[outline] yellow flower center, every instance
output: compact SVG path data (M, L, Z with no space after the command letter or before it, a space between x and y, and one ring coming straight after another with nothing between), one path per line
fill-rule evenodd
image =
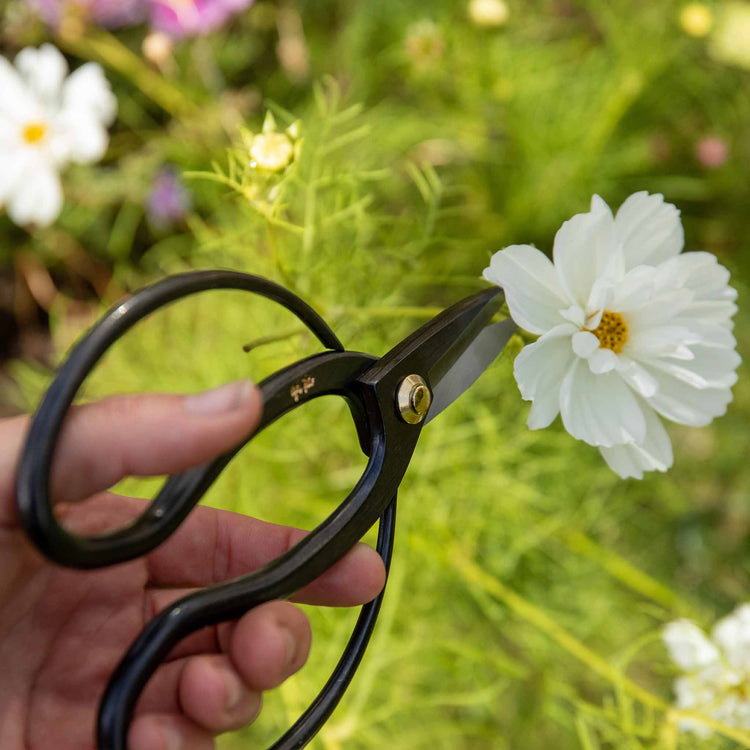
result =
M604 311L600 323L597 328L591 331L599 341L600 348L606 348L612 350L619 355L628 339L628 328L625 320L621 313L608 311Z
M281 133L267 132L255 136L250 147L250 155L253 162L252 166L272 171L279 171L288 165L294 157L294 147L287 135Z
M746 681L733 686L729 690L729 692L737 696L741 701L747 701L750 697L750 682Z
M47 125L42 122L33 122L24 126L23 131L23 138L25 142L32 145L40 142L45 136L47 132Z

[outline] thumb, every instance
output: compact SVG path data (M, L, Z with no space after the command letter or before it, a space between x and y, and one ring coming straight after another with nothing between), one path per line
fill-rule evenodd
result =
M55 453L52 472L52 495L57 502L79 500L111 486L126 476L151 476L175 473L204 462L228 450L247 437L258 424L262 407L259 390L248 380L240 380L199 394L184 396L157 394L142 394L110 397L101 401L72 408L65 421ZM25 417L0 422L0 523L9 523L15 517L14 496L15 472L30 418Z

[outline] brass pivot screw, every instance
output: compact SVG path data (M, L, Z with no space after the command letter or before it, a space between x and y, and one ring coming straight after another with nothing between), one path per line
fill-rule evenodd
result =
M400 415L404 421L410 424L419 424L425 417L432 402L432 395L426 381L419 375L413 374L404 378L397 391L397 407Z

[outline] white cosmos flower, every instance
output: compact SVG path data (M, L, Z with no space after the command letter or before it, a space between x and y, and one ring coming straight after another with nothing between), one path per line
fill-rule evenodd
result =
M103 156L108 144L107 126L113 122L116 112L116 100L100 66L94 63L87 63L68 76L68 65L62 54L53 45L45 44L40 49L26 48L17 55L14 66L0 56L0 208L5 207L12 220L19 225L31 224L48 225L59 215L63 200L59 172L69 162L86 163L98 161Z
M644 471L669 469L673 461L671 442L658 415L685 425L705 425L726 411L740 360L732 330L736 293L728 284L729 274L709 252L682 253L683 233L678 210L660 196L641 192L629 196L615 216L600 196L593 196L590 213L578 214L562 225L554 240L553 263L538 248L516 244L494 254L484 277L504 288L511 316L520 327L541 337L523 349L514 362L514 373L524 399L533 401L527 425L533 429L547 427L560 412L564 427L575 437L599 448L609 466L622 477L642 477Z
M688 620L678 620L667 625L663 632L663 639L673 661L683 673L674 682L677 707L699 713L733 727L750 729L750 603L740 606L731 614L716 623L709 639L697 625ZM679 728L707 735L710 729L698 720L682 720Z

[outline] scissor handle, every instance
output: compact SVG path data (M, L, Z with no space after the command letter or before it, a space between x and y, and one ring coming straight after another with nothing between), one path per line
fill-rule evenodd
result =
M265 404L262 422L255 434L284 414L305 402L323 395L338 394L348 399L369 459L362 476L345 500L320 524L291 549L263 568L248 575L198 591L179 600L158 614L142 631L114 672L101 702L98 727L99 747L108 750L125 750L127 733L137 699L155 670L178 643L193 632L222 622L235 620L254 607L272 600L288 598L317 578L346 554L387 510L408 465L419 435L419 426L398 423L394 405L384 413L374 389L357 378L376 360L368 355L343 351L318 354L296 363L266 379L261 385ZM168 480L188 487L204 488L228 461L227 456L217 459L218 465L207 464ZM341 662L352 661L346 668L350 680L368 640L359 641L356 630L351 648ZM293 396L294 384L304 379L315 384L296 401ZM311 737L300 732L296 744L276 745L281 748L302 747ZM343 684L337 698L322 706L330 713L343 691ZM329 714L320 713L316 730ZM375 609L367 628L371 629L377 614ZM338 690L334 684L327 692L332 695Z
M226 271L179 274L145 289L114 309L77 344L51 385L33 419L17 476L17 500L20 521L35 544L55 562L78 568L90 568L122 562L149 552L170 535L246 441L211 462L170 477L142 516L124 530L101 537L81 537L70 534L55 521L49 489L51 465L64 418L80 386L110 345L142 318L162 306L187 295L210 289L237 289L253 292L278 302L295 314L331 351L301 360L261 382L264 407L260 429L306 401L328 394L339 394L348 400L363 450L370 459L360 482L335 512L294 548L257 573L197 593L172 605L148 624L114 672L100 706L97 732L99 748L124 750L133 709L145 684L171 649L187 635L203 627L239 617L252 607L275 598L286 598L312 581L342 557L380 517L378 550L388 568L393 547L396 490L415 446L420 429L403 425L392 427L396 416L392 405L384 412L381 393L357 377L376 360L372 356L345 351L336 336L315 311L288 290L259 277ZM345 651L325 687L301 718L272 746L272 750L291 750L306 745L337 705L354 674L366 648L380 608L383 592L375 600L364 606Z
M291 727L268 750L297 750L304 747L320 729L336 707L347 689L363 657L373 631L385 593L385 586L376 598L362 607L351 636L340 659L323 688L307 709ZM396 498L395 496L380 518L377 545L377 550L383 559L387 575L390 569L395 533L396 509Z
M80 537L69 533L56 521L49 492L51 465L64 418L80 386L110 345L142 318L162 306L187 295L210 289L236 289L252 291L282 304L304 322L330 351L301 360L261 382L264 410L259 430L303 403L326 394L338 394L348 401L368 464L357 485L333 513L299 543L260 571L195 593L173 604L154 618L139 635L114 672L101 702L97 732L100 749L125 750L127 732L139 694L167 654L186 636L206 626L236 619L253 607L273 599L285 599L314 580L341 558L381 518L378 549L388 564L393 542L396 492L414 450L422 426L399 421L394 401L395 387L401 374L396 367L380 374L372 356L347 351L316 312L288 290L259 277L227 271L181 273L145 289L114 309L78 343L48 390L32 422L17 476L17 501L20 521L35 544L55 562L78 568L91 568L123 562L147 553L170 535L248 438L235 448L210 462L170 477L145 512L128 528L101 537ZM272 748L280 750L303 747L333 710L358 666L378 614L382 594L363 609L349 643L331 679L305 714Z
M102 536L84 537L69 533L56 519L49 489L52 460L65 417L81 385L108 348L142 318L161 307L183 297L207 290L230 289L249 291L277 302L297 316L327 348L340 351L344 347L322 318L306 303L287 289L264 278L236 272L219 270L190 272L173 276L143 289L113 309L81 339L62 366L34 415L19 466L16 484L17 505L20 522L30 538L45 555L59 564L82 569L103 567L136 558L154 549L176 529L233 454L221 458L209 464L215 472L204 486L198 479L208 479L211 472L202 467L171 478L143 514L131 526Z

